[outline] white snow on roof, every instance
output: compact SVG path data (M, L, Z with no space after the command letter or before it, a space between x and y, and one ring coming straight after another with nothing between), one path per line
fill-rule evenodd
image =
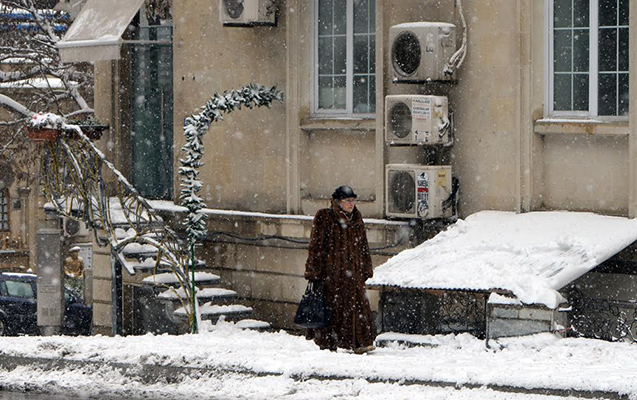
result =
M522 303L516 298L500 295L496 293L491 293L491 294L488 299L488 303L490 304L511 305L522 305Z
M76 42L105 42L118 41L133 18L135 14L140 8L144 0L111 0L107 2L100 0L89 0L84 6L75 20L66 33L62 41L63 43Z
M510 291L525 304L539 303L555 309L564 299L557 291L637 240L637 219L603 216L590 213L566 212L535 212L519 214L510 212L482 211L457 222L444 232L414 248L403 251L375 269L374 277L367 281L367 285L430 289L487 290L501 289Z

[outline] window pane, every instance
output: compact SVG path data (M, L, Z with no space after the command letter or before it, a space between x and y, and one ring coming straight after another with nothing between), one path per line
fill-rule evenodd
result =
M369 18L368 11L368 0L354 0L354 33L367 33L369 28L368 19Z
M334 38L334 74L345 74L347 70L347 45L346 36L340 36Z
M370 35L370 45L369 43L370 49L370 68L369 72L371 73L375 72L375 58L376 54L375 49L375 37L374 35Z
M31 299L35 298L33 289L30 283L26 282L12 281L5 281L8 296L23 298L27 299Z
M599 0L599 26L617 26L617 0Z
M557 72L570 72L571 70L572 49L571 32L570 30L560 30L554 32L554 70Z
M629 26L629 0L619 0L619 25Z
M619 58L618 71L628 71L629 65L629 28L619 28Z
M573 31L573 71L582 72L587 72L589 69L589 31L587 30L578 29Z
M625 116L629 114L629 74L625 73L621 73L623 74L619 74L619 88L618 111L618 115Z
M554 110L571 110L571 94L572 90L571 85L571 74L555 74L554 77Z
M375 102L376 98L375 89L375 76L370 74L368 78L370 83L369 88L369 105L370 113L375 113Z
M574 74L573 77L573 110L580 111L589 111L589 74Z
M572 0L554 0L554 27L570 27L572 18Z
M319 0L319 4L318 7L319 11L318 32L319 35L331 35L333 27L332 24L332 11L333 9L332 0Z
M356 75L354 76L353 99L353 107L355 113L369 113L369 106L368 102L369 94L369 82L366 75Z
M334 34L338 34L345 35L347 32L347 4L346 0L335 0L334 7Z
M131 157L134 161L131 165L131 181L144 197L158 199L171 198L173 188L172 164L173 156L173 104L172 46L143 43L132 46L130 63L131 79ZM171 40L171 26L153 27L140 28L139 34L152 40Z
M318 43L318 51L319 75L333 74L333 56L332 37L325 37L323 38L319 38Z
M319 100L318 109L334 109L334 100L333 81L333 77L319 77Z
M574 8L573 15L573 27L589 27L589 17L590 13L589 8L589 0L574 0L573 4Z
M336 76L334 79L334 108L339 109L346 109L346 76Z
M617 74L600 74L598 80L599 80L598 91L598 111L599 115L611 116L616 115L617 95Z
M598 59L599 71L617 71L617 29L613 28L607 28L605 29L599 29L599 52Z
M354 35L354 53L353 57L354 67L354 74L367 73L369 70L369 56L368 35Z

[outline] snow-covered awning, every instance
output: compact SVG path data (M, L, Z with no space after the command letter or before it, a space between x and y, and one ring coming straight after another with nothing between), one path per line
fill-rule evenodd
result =
M88 0L62 39L57 45L60 50L61 57L64 62L110 60L120 58L120 47L123 42L122 36L127 27L144 2L144 0Z
M576 212L535 212L519 214L510 212L482 211L457 222L444 232L414 248L403 251L375 269L374 276L366 282L370 287L384 287L391 286L421 289L488 291L502 290L511 292L526 304L542 304L555 309L563 299L558 290L591 270L637 240L637 219L631 219Z

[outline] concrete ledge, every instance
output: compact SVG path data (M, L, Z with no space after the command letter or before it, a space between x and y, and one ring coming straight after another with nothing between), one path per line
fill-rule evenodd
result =
M257 372L237 366L208 368L167 366L148 364L111 363L100 361L82 361L59 359L6 356L1 356L0 361L0 370L11 371L19 367L24 368L46 370L71 370L82 368L91 372L109 368L117 371L123 375L137 381L148 384L155 383L173 383L180 382L186 379L222 379L223 374L240 374L257 377L262 376L283 376L279 373L267 372ZM296 381L304 381L312 379L340 381L354 379L363 379L370 383L390 383L402 385L416 385L436 387L447 387L477 389L484 388L502 392L546 395L595 399L614 399L629 400L628 396L614 392L600 391L590 391L544 388L528 388L500 385L461 384L448 381L440 381L393 379L384 379L372 377L337 375L305 374L293 373L285 376ZM13 389L9 387L1 389Z

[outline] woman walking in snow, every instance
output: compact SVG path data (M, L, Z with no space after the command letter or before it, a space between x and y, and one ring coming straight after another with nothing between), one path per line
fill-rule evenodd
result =
M372 345L376 335L370 307L365 291L364 282L373 275L370 253L362 216L355 205L357 196L351 187L345 185L337 188L332 195L331 207L319 210L315 216L309 246L309 253L306 265L305 278L322 286L326 302L330 309L330 321L328 327L317 329L308 329L306 337L313 340L322 349L336 350L336 347L353 350L359 354L373 349Z

